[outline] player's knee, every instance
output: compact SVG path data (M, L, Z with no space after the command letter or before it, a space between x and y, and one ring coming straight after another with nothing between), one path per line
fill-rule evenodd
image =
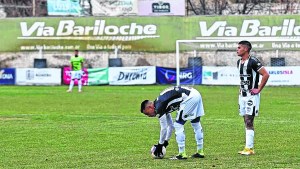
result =
M175 133L176 134L184 132L184 125L180 124L176 122L174 123Z
M202 132L202 127L199 122L197 123L191 123L191 124L193 128L195 133L200 132Z
M245 125L247 129L253 129L253 121L249 119L246 119L245 121Z

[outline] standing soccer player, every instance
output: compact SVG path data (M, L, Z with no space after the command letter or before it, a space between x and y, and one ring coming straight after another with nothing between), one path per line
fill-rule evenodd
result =
M170 159L178 160L187 159L187 156L185 150L185 140L184 125L189 119L194 130L197 147L197 152L190 157L195 158L204 158L203 145L203 132L202 127L200 121L200 117L204 115L204 111L201 94L195 89L187 87L175 87L170 87L161 92L158 97L155 101L144 100L141 104L141 113L149 117L153 117L158 116L160 123L161 128L160 133L160 138L154 152L154 156L160 156L162 153L162 147L168 147L168 142L172 134L173 126L172 118L170 113L177 110L176 121L174 125L176 138L179 150L179 154Z
M240 73L239 111L241 116L243 116L246 130L246 144L244 150L239 152L239 154L246 155L250 155L254 154L254 117L258 115L259 111L260 99L260 93L263 89L267 82L269 77L269 75L267 71L256 57L250 56L250 51L252 47L251 43L247 41L239 41L237 49L237 55L241 57L237 62L237 67ZM259 76L262 75L262 79L259 85Z
M78 92L82 92L82 80L81 80L83 73L83 64L84 60L83 57L77 55L79 54L78 50L75 50L75 52L74 56L72 56L70 60L71 64L71 79L69 87L70 88L66 91L68 92L72 92L72 91L74 84L75 79L79 80L78 81Z

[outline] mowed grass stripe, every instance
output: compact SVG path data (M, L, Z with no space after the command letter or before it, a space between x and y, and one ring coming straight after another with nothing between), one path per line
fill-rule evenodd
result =
M299 145L300 139L299 128L300 115L299 111L300 105L298 100L300 93L299 87L267 87L263 90L259 117L255 119L255 145L256 155L248 157L238 155L237 152L244 147L244 128L242 119L238 115L237 94L238 86L194 86L202 93L206 114L201 120L204 131L205 159L189 159L185 161L174 161L167 159L178 152L174 133L167 151L167 158L159 160L152 160L149 152L152 145L157 143L159 135L159 124L157 119L143 116L139 111L141 101L145 99L155 99L161 90L168 86L156 86L88 86L83 88L84 93L77 93L76 89L71 93L66 93L67 86L0 86L0 138L0 168L126 168L238 168L299 168L300 164ZM185 127L186 135L186 148L188 155L194 153L196 148L193 131L188 121ZM171 115L175 117L175 112Z

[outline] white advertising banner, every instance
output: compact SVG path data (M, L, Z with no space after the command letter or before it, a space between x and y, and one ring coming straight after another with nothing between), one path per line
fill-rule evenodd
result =
M239 73L237 68L235 67L219 67L203 66L203 68L202 73L203 71L202 78L202 84L213 85L239 85L240 83Z
M109 70L109 84L112 85L129 85L148 84L155 84L156 82L156 70L155 66L144 66L142 67L110 67Z
M92 10L93 17L94 16L114 16L133 15L137 15L138 13L138 0L95 0L91 0Z
M268 71L270 76L268 81L267 84L268 85L278 86L279 85L300 85L300 67L298 66L287 66L285 67L266 67L267 71Z
M17 68L16 71L16 85L61 85L61 81L62 77L61 76L61 69L49 68L37 69L39 68Z

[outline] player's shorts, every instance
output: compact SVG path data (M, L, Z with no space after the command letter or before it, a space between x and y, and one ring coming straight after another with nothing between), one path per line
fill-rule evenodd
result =
M71 71L71 79L81 79L82 75L83 75L83 71L79 70L77 71Z
M188 97L183 100L180 105L179 111L177 112L176 121L180 123L181 122L179 121L184 122L188 120L193 120L199 117L204 115L204 109L201 95L200 94L196 89L192 89Z
M260 94L256 94L258 95L253 95L244 97L240 95L239 96L239 108L240 116L245 116L245 114L254 116L258 116L259 111L260 99Z

